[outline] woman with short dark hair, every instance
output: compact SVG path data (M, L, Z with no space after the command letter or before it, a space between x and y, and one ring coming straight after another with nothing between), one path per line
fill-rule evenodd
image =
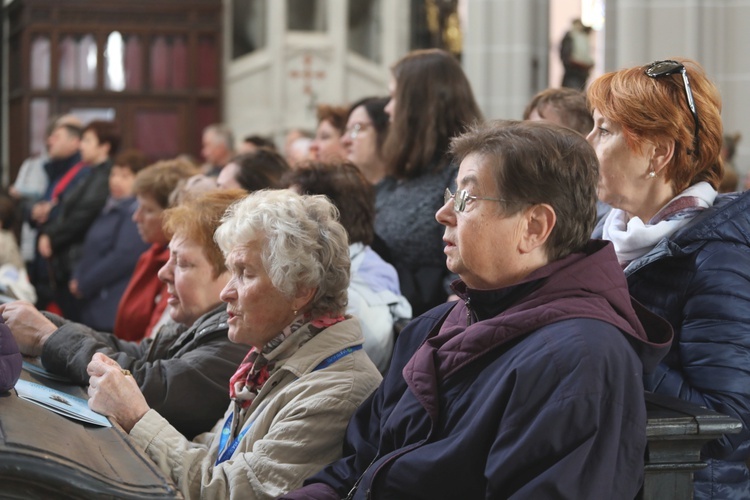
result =
M538 122L504 122L476 127L455 139L452 150L460 163L455 190L446 189L435 217L443 227L448 268L461 277L451 285L460 300L442 305L412 320L398 338L390 368L378 390L355 413L347 429L343 457L305 481L306 486L281 498L290 499L444 498L449 499L556 498L633 500L643 483L646 440L646 410L642 384L642 371L652 369L667 349L671 334L668 324L632 302L611 243L588 239L594 224L597 174L596 155L580 134L564 127Z

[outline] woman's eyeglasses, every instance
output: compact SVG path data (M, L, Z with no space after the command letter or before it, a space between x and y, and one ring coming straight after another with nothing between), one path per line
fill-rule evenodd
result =
M345 131L345 135L352 139L356 139L360 132L372 126L371 124L365 123L355 123L352 127L348 127Z
M645 74L652 78L657 78L672 75L677 73L681 73L684 84L685 92L688 106L693 116L695 124L694 135L693 151L689 151L690 154L697 152L699 145L699 139L698 132L700 127L699 120L690 84L685 66L683 64L673 60L664 60L651 63L645 70Z
M503 202L507 200L500 199L472 196L465 190L460 190L454 195L449 188L446 188L444 194L444 204L448 203L449 200L453 199L453 207L455 212L463 212L466 207L467 200L479 200Z

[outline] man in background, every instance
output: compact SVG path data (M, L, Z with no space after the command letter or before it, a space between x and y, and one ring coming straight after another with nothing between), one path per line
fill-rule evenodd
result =
M234 145L234 137L230 128L223 124L213 124L206 127L203 132L202 139L202 148L201 153L206 162L202 168L203 173L215 177L228 162L235 156Z

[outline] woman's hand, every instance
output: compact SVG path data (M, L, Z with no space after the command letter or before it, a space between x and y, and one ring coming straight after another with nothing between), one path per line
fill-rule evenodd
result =
M71 279L69 282L69 290L72 295L77 298L82 298L82 294L79 293L78 285L78 281L75 279Z
M58 328L30 303L22 301L14 301L0 305L0 314L10 329L17 343L22 354L30 356L40 356L45 342Z
M118 363L101 353L95 353L86 370L90 376L88 392L89 398L88 404L91 409L99 413L112 418L129 434L133 427L148 411L149 407L138 385L128 371L121 368Z
M43 234L39 236L37 244L38 246L38 251L41 256L45 258L50 258L53 252L52 251L51 241L48 235Z
M50 212L52 207L52 203L48 201L41 201L36 203L32 206L31 213L31 219L39 225L46 223Z

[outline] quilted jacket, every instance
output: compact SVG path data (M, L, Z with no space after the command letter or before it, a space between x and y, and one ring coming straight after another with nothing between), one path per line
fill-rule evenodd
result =
M744 194L720 195L714 205L670 237L661 241L651 252L629 264L625 270L631 293L642 304L671 323L675 333L675 340L669 353L651 376L645 379L646 388L654 392L681 398L739 419L743 424L743 431L738 434L728 435L705 446L703 456L709 466L695 472L695 498L750 499L750 474L745 463L750 455L750 192Z
M498 290L482 291L468 289L460 281L453 285L462 301L438 307L413 320L399 335L390 369L378 391L356 411L347 431L343 459L328 466L284 499L332 499L345 497L351 489L355 499L603 498L632 500L643 481L643 461L646 444L646 415L641 372L654 367L668 348L672 332L668 324L631 301L623 275L610 244L592 242L585 253L574 254L535 271L520 284Z

